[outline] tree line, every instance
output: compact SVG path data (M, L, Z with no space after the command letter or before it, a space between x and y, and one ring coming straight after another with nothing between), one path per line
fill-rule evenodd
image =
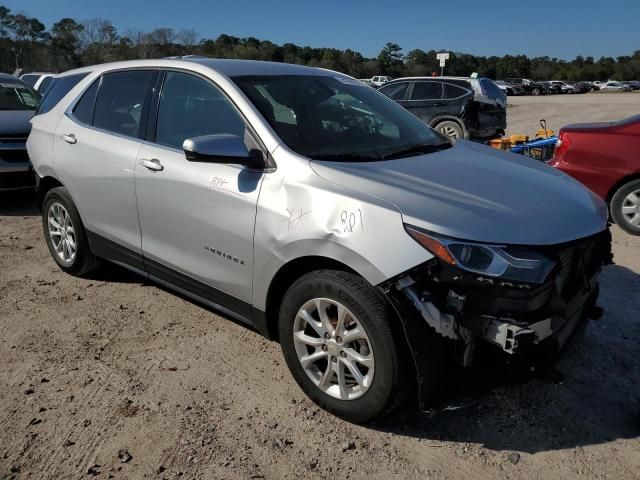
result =
M81 66L121 60L174 56L191 54L219 58L253 59L292 63L326 68L343 72L358 78L368 78L375 75L406 76L430 75L440 70L435 50L414 49L406 53L396 43L387 43L375 58L364 57L361 53L348 49L302 47L292 43L278 44L252 37L242 38L222 34L215 38L202 38L192 29L157 28L149 32L132 29L119 33L109 20L98 18L82 21L64 17L47 29L42 22L23 13L12 13L10 9L0 5L0 71L13 72L21 68L23 72L38 71L60 72ZM635 50L632 55L598 58L578 56L570 61L546 56L531 58L524 55L484 56L452 52L446 67L446 75L468 76L473 72L494 79L520 77L538 80L633 80L640 79L640 50Z

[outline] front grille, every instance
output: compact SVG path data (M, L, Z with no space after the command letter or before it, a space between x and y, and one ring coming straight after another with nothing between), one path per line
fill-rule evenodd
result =
M22 163L29 162L29 157L27 151L23 149L18 149L2 150L0 144L0 160L2 160L11 163Z
M585 239L556 247L555 254L558 267L556 279L558 290L564 301L572 298L581 290L588 287L588 282L591 277L598 272L601 266L607 262L610 249L610 236L608 231Z

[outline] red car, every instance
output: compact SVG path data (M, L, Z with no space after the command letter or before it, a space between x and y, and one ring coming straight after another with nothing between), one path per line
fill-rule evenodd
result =
M549 164L574 177L606 201L609 205L611 217L619 227L631 234L640 235L640 114L617 122L573 124L561 128L553 157Z

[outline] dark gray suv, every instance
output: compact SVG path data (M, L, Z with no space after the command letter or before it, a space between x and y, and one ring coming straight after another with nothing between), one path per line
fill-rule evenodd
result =
M442 77L414 77L410 78L402 78L389 82L378 90L401 105L436 130L452 138L483 139L495 138L503 134L506 128L506 96L494 82L486 78Z
M10 75L0 73L0 190L13 190L21 188L33 188L34 178L31 172L31 167L26 149L26 143L31 127L29 122L40 102L40 94L19 79Z

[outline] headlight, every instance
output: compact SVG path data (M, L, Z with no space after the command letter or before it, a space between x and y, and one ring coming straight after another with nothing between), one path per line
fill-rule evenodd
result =
M498 277L502 279L522 282L543 283L555 265L553 261L540 253L529 250L524 247L482 244L440 237L405 224L406 231L419 243L445 263L467 271L491 277Z

